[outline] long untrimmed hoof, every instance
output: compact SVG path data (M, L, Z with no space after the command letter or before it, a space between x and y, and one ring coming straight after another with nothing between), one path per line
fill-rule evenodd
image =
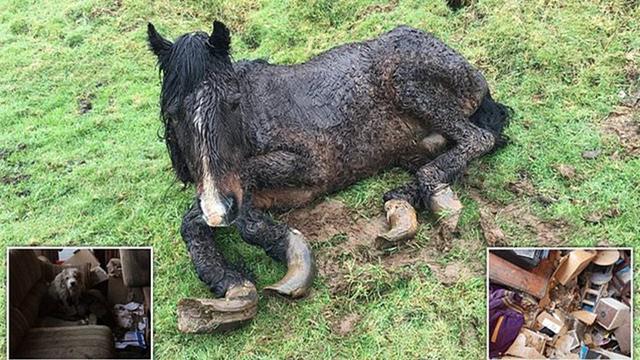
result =
M415 236L417 229L417 218L415 209L405 200L392 199L386 202L384 206L388 223L391 229L385 233L378 235L375 240L375 245L377 249L382 249L394 246L397 242L407 240Z
M452 233L457 229L457 227L463 205L452 190L448 184L440 184L432 196L430 202L430 207L434 214L438 216L441 227L441 231Z
M287 266L288 270L285 276L278 282L272 285L265 287L263 291L267 295L278 295L294 299L306 296L313 282L316 272L315 261L310 248L302 234L296 230L291 230L288 237L287 260Z
M224 298L216 299L206 299L186 298L179 301L177 309L178 321L178 330L184 333L217 333L232 330L240 327L249 322L257 314L257 304L258 300L256 288L252 283L246 281L241 285L228 289Z

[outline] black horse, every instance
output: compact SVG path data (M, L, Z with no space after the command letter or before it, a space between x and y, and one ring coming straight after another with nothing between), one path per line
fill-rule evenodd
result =
M278 283L264 290L295 298L304 296L311 285L315 273L313 257L302 233L274 221L262 210L300 207L325 194L336 191L384 169L396 166L406 167L416 175L413 182L385 194L384 199L391 230L380 237L390 242L414 236L416 224L414 208L434 208L439 197L446 197L448 185L462 174L469 161L505 144L507 140L502 133L510 117L506 107L492 100L485 78L459 54L430 34L403 25L372 40L338 46L302 64L289 66L273 65L261 60L232 62L230 56L230 34L224 24L215 21L211 35L201 32L185 34L172 43L159 35L152 24L148 24L148 42L157 59L162 73L161 108L165 139L176 175L183 183L196 183L196 199L184 217L181 232L200 279L220 298L214 307L223 312L230 303L235 310L255 306L257 297L254 285L227 264L216 247L214 237L215 227L235 224L245 241L263 248L269 256L288 265L287 275ZM444 210L456 209L456 205L444 201Z

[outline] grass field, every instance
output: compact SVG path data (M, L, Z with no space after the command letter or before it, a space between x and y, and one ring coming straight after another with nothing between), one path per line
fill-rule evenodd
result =
M640 147L632 130L638 127L638 113L625 107L612 118L607 115L637 91L640 68L640 7L636 1L553 1L481 0L455 13L442 1L279 1L158 1L151 4L134 1L0 1L0 245L152 245L155 250L155 358L384 358L481 359L485 354L484 248L486 227L498 226L504 235L489 240L504 245L560 244L574 246L603 244L640 247ZM460 234L444 251L434 250L433 221L424 213L422 234L399 252L428 249L430 264L417 262L392 271L381 259L363 262L348 256L338 263L347 291L332 291L328 278L318 278L311 298L293 303L261 297L258 317L247 327L228 335L188 336L176 332L175 304L181 297L210 295L198 281L178 232L179 220L193 197L193 188L184 189L174 180L163 142L159 139L158 98L160 82L154 56L146 49L146 22L152 20L162 34L171 38L198 29L209 31L212 20L221 19L232 29L234 58L265 58L274 63L298 63L338 44L372 37L403 23L434 33L481 69L491 85L494 97L514 108L515 116L508 131L513 143L506 149L472 164L464 181L454 187L465 205ZM408 178L402 171L393 171L365 181L333 196L357 214L374 217L382 206L381 193ZM232 231L224 241L224 251L253 271L259 289L282 276L285 268L240 241ZM443 282L437 270L455 263L471 275ZM600 150L595 159L584 159L583 151ZM0 333L6 334L6 325L0 321ZM2 275L6 259L2 251Z

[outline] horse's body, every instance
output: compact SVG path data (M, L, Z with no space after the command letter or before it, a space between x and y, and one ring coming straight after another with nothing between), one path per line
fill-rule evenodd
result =
M385 209L393 228L384 238L393 242L415 234L415 207L428 206L441 187L461 176L469 161L505 143L502 131L508 120L506 108L492 100L484 77L459 54L431 35L408 27L399 27L372 40L338 46L302 64L287 66L273 65L261 60L232 63L229 56L229 32L221 23L215 23L211 37L201 32L181 36L174 45L163 38L149 25L149 41L164 74L161 102L167 143L176 174L183 181L196 183L198 198L183 220L182 232L201 279L219 296L256 291L240 274L230 269L212 242L212 227L235 222L244 240L263 247L269 255L288 264L289 271L284 280L268 289L291 297L304 296L313 278L313 262L311 254L300 233L272 220L258 209L298 207L304 205L321 195L338 190L389 167L402 166L415 173L416 180L385 195ZM395 218L394 212L402 208L397 214L414 214L404 220Z
M390 166L423 165L433 156L420 142L431 133L431 114L414 114L396 95L404 90L406 74L429 76L457 72L466 86L450 82L448 77L431 79L415 86L429 102L443 102L440 98L459 106L466 118L470 117L486 94L488 87L482 75L468 64L462 57L428 34L406 27L400 27L376 39L336 47L305 63L291 66L273 65L260 61L244 61L234 64L242 99L244 131L249 144L249 158L282 150L298 157L297 168L292 177L277 180L261 179L255 190L255 205L262 208L301 206L319 195L338 190Z

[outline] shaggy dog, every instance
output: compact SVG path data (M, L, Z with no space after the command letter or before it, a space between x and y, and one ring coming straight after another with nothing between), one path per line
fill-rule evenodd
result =
M48 287L48 299L50 304L55 304L57 309L53 313L65 319L69 319L78 315L78 309L79 301L82 290L82 279L79 270L75 268L64 268L55 278Z

